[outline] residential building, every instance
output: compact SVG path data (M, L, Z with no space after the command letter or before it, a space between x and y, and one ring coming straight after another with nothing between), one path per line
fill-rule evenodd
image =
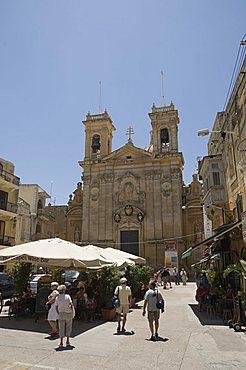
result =
M19 185L20 179L15 174L15 168L13 163L7 160L0 158L0 247L11 246L15 244L16 219L17 215L17 205L19 189Z
M50 198L50 195L37 184L20 184L19 189L19 200L18 204L19 208L18 221L19 222L17 239L21 243L34 240L49 238L55 236L55 226L56 222L54 218L51 213L44 211L46 200Z
M217 113L216 118L210 136L208 144L208 155L204 157L199 163L199 173L200 177L203 181L203 200L206 213L212 223L213 237L208 239L203 242L211 247L212 255L216 255L218 268L221 270L225 269L229 264L237 262L240 257L246 259L246 226L245 222L246 208L246 155L246 58L244 58L235 81L234 87L227 103L225 111ZM192 253L200 246L196 245L192 248Z

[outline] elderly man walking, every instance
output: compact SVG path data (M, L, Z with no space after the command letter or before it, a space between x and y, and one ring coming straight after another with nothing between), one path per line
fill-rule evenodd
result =
M132 297L131 289L130 287L126 285L127 279L123 276L120 280L120 285L116 287L114 294L114 295L118 297L120 301L120 305L117 309L116 307L116 311L118 318L118 323L117 332L124 332L126 331L125 326L127 319L127 314L129 313L129 309L131 305L131 295ZM123 314L122 329L121 326L121 315Z

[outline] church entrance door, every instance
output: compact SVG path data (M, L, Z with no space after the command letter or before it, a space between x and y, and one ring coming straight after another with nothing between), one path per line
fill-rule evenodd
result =
M134 230L128 231L130 230L126 231L121 231L120 234L120 246L121 250L135 255L139 255L139 234L138 230Z

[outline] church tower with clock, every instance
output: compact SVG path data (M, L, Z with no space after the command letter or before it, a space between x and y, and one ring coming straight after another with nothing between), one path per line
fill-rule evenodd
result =
M183 182L182 173L184 162L182 153L178 150L178 130L179 120L178 113L173 103L167 106L157 107L153 105L152 110L149 114L151 126L150 144L145 148L140 148L135 146L132 138L133 130L130 126L127 131L129 136L127 142L120 148L112 151L113 132L115 128L111 118L106 111L101 114L88 114L84 123L85 129L85 152L84 159L78 162L82 169L82 183L78 183L78 189L70 197L67 215L67 235L68 239L82 245L93 244L103 247L112 247L145 257L149 265L160 267L165 264L165 252L169 251L180 255L184 249L182 213L183 197Z

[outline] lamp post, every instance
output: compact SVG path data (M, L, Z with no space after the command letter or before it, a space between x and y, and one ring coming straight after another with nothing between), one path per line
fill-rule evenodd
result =
M206 128L206 129L199 130L197 133L198 136L202 137L207 136L211 133L219 133L221 136L223 140L225 140L226 134L232 134L236 135L236 133L232 131L218 131L214 130L210 131L210 130Z

